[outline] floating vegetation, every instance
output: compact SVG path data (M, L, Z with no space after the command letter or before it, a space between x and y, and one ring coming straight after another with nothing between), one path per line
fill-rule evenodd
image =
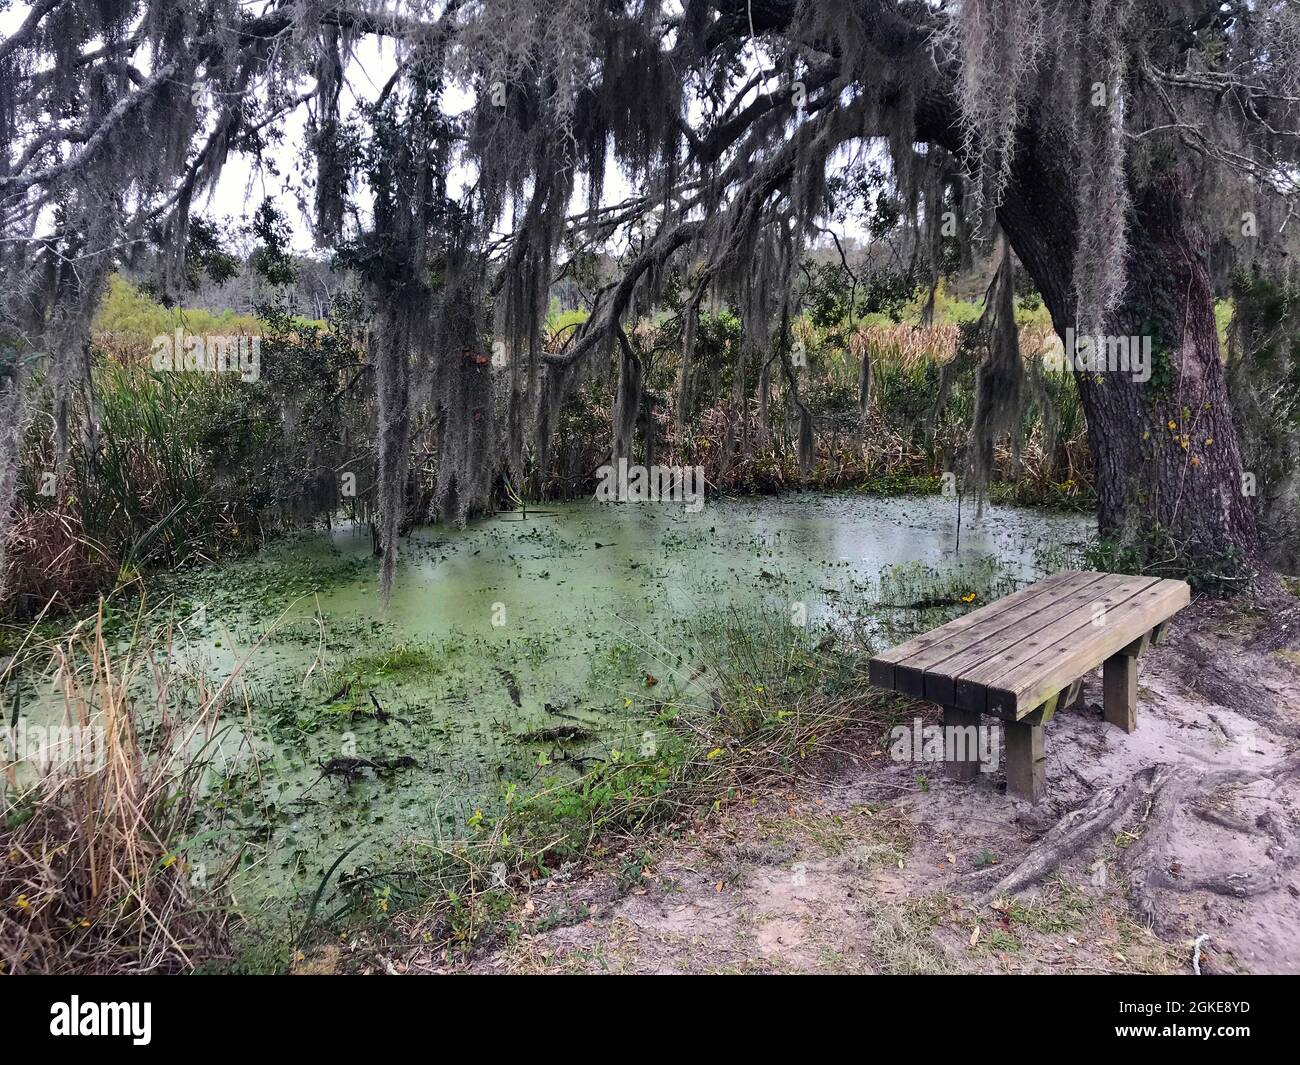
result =
M712 769L734 753L735 735L774 745L792 706L816 691L856 699L865 683L843 657L852 648L870 648L925 611L883 608L926 600L957 611L1035 573L1036 545L1085 537L1087 520L992 507L984 523L964 528L961 554L954 553L954 511L943 497L883 500L862 496L807 495L797 510L773 499L718 501L694 516L674 508L558 504L542 538L521 521L489 520L449 533L414 532L385 615L373 616L377 564L364 531L345 528L280 544L259 555L158 583L143 603L109 605L115 639L176 623L177 640L158 665L175 671L177 695L196 679L215 686L235 675L221 713L227 732L192 817L197 860L233 864L230 882L248 918L261 926L296 920L335 859L349 851L326 890L334 905L369 905L372 890L391 887L393 908L434 886L397 875L396 866L425 866L434 841L460 840L527 807L529 817L587 818L606 786L633 784L642 813L672 806L650 795L685 773L683 721L721 734L699 757ZM673 545L661 565L630 567L665 541ZM35 688L22 704L29 715L41 711Z

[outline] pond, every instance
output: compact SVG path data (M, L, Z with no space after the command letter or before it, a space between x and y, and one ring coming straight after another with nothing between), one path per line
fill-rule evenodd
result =
M712 501L698 514L667 504L567 504L496 516L462 529L422 528L403 541L398 577L386 609L380 601L369 532L351 525L283 540L250 558L182 578L172 588L182 606L173 644L176 661L216 682L236 673L239 685L208 798L206 846L214 858L245 848L238 888L249 907L312 891L335 856L359 841L355 862L393 860L407 841L461 838L476 811L490 811L510 784L524 791L654 739L648 725L661 701L682 696L705 670L709 625L719 617L779 619L794 639L843 626L881 647L1056 569L1094 532L1088 517L991 506L977 523L968 503L958 532L956 499L802 494ZM322 774L322 766L343 756L397 766L349 782Z

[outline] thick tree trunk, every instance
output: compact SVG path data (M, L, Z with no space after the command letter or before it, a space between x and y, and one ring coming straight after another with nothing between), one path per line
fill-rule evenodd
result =
M1138 382L1129 373L1077 374L1094 462L1100 532L1107 537L1168 538L1168 547L1217 573L1235 556L1260 566L1262 553L1234 426L1215 325L1213 292L1204 260L1202 237L1189 222L1183 206L1188 193L1176 174L1158 175L1131 191L1134 209L1130 218L1127 296L1105 331L1125 336L1149 336L1156 369L1151 381ZM1031 113L1018 133L1011 180L997 214L999 223L1044 298L1060 336L1079 328L1072 273L1080 230L1091 222L1076 215L1076 167L1080 148L1047 118ZM959 158L965 148L953 84L936 84L915 102L916 139L940 146ZM745 15L761 29L789 25L796 5L779 0L743 5L732 0L714 0L723 16L719 28L736 26ZM916 49L918 43L901 20L873 20L874 41L886 55Z
M1257 562L1259 543L1230 404L1215 320L1215 303L1201 239L1191 231L1183 216L1183 191L1174 178L1165 178L1142 190L1135 207L1126 296L1110 327L1118 335L1151 339L1153 370L1151 381L1138 384L1129 373L1079 374L1079 385L1088 419L1100 504L1099 519L1103 532L1122 535L1161 526L1193 557L1212 565L1239 554Z
M1184 190L1175 176L1165 175L1134 191L1125 300L1105 328L1117 336L1151 339L1152 377L1144 383L1123 370L1076 374L1093 454L1100 533L1119 540L1168 536L1169 545L1219 574L1231 571L1236 557L1258 565L1261 550L1232 416L1216 328L1214 299L1201 239L1184 215ZM1061 161L1071 158L1065 146L1031 133L1021 142L1013 183L997 216L1020 260L1043 295L1059 336L1079 329L1072 274L1078 225L1071 172Z

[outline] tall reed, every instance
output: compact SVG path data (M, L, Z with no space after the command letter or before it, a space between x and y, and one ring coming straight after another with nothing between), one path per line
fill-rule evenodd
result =
M76 740L39 771L24 773L19 758L34 752L17 748L18 731L9 734L0 797L0 970L6 973L175 973L192 971L199 962L229 952L227 916L218 900L223 878L190 861L187 834L216 731L217 706L226 688L211 693L199 685L196 710L181 718L170 706L171 672L162 664L167 650L140 639L119 652L105 637L102 612L63 640L15 655L3 674L16 693L18 664L49 655L41 676L62 711L61 736ZM141 720L147 702L148 729Z

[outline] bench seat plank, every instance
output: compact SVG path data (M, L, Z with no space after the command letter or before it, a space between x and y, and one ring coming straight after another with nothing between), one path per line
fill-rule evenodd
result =
M1035 602L1045 603L1047 595L1056 587L1078 575L1080 571L1062 571L1024 589L970 612L955 620L878 654L871 659L869 665L869 678L874 685L896 690L895 665L905 660L923 665L941 660L947 656L942 645L964 639L970 630L994 625L1001 616L1022 609Z
M981 712L1006 712L1009 708L1000 704L990 709L985 698L989 686L1004 681L1006 687L1013 686L1015 679L1026 663L1045 652L1053 653L1062 642L1075 638L1075 633L1098 628L1097 619L1108 625L1116 608L1136 595L1158 583L1157 578L1110 575L1110 579L1098 586L1102 594L1089 598L1075 598L1038 625L1025 625L1016 633L1013 642L1001 653L964 671L957 679L957 704Z
M968 711L995 714L1014 721L1027 715L1105 659L1135 645L1190 601L1189 587L1182 581L1085 571L1064 571L871 658L868 674L872 684Z
M1051 589L1048 595L1032 601L1033 610L1019 615L1004 615L1008 622L988 636L972 641L945 660L926 667L922 691L913 693L941 704L962 706L955 694L957 679L1023 645L1027 634L1037 633L1058 620L1106 597L1120 580L1115 575L1083 572ZM983 706L969 706L962 709L982 710ZM912 665L908 662L897 667L904 670Z
M1182 580L1159 580L1108 610L1102 623L1085 625L1061 637L1055 646L1046 647L1018 664L1018 668L990 682L987 689L988 704L994 712L1024 716L1084 672L1124 650L1129 644L1190 603L1190 587Z

